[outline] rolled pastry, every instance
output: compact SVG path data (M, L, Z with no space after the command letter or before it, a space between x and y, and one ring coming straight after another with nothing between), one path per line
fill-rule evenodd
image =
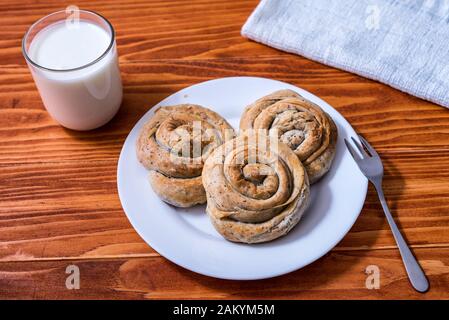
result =
M256 129L265 129L270 130L270 134L274 132L279 137L280 141L288 145L298 157L305 167L309 177L310 183L316 182L329 170L335 155L338 132L335 124L331 117L318 106L304 98L294 91L288 90L280 90L261 98L246 108L241 118L240 125L240 130Z
M136 147L138 160L149 170L149 181L156 194L164 201L178 207L188 207L206 202L206 197L201 178L204 161L215 148L234 137L234 132L231 126L218 114L206 108L191 104L181 104L181 105L162 107L157 110L154 115L143 127L138 138Z
M309 184L307 175L304 168L298 158L288 146L278 141L277 137L269 138L266 134L252 135L245 133L219 147L209 156L204 165L202 178L207 197L207 212L216 230L224 237L230 241L247 243L257 243L270 241L286 234L297 224L309 204Z

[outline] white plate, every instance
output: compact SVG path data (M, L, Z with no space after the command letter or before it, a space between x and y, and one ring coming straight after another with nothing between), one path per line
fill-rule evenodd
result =
M289 84L269 79L249 77L231 77L204 82L184 89L168 97L152 108L138 121L126 139L119 158L117 176L119 196L124 210L133 227L146 242L163 256L173 262L189 270L205 275L224 279L247 280L269 278L290 272L309 264L327 253L344 237L358 217L364 202L367 190L367 180L360 172L343 143L343 138L357 135L349 123L331 106L311 93ZM268 243L253 245L238 244L226 241L215 231L205 212L205 205L187 209L178 209L166 204L159 199L152 190L147 179L148 172L136 159L135 142L142 126L154 113L157 107L185 103L193 103L208 107L222 115L234 128L238 128L239 119L244 107L258 98L280 89L292 89L320 106L331 115L338 127L339 134L336 156L330 172L318 183L312 186L312 204L296 227L286 236Z

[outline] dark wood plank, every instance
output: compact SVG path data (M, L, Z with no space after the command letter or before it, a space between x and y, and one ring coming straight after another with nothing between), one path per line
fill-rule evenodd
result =
M134 232L121 208L116 189L116 162L107 160L99 161L78 161L29 163L0 166L0 242L1 248L0 259L11 261L63 257L103 257L154 253ZM386 153L381 154L384 159L386 176L384 181L385 193L392 211L396 217L411 245L418 247L449 247L449 152L411 153ZM393 248L395 244L374 190L370 188L366 203L360 217L351 231L338 246L337 250L360 250Z
M156 1L98 1L80 0L75 3L82 9L93 10L107 17L113 25L116 31L120 57L122 62L155 59L179 58L188 59L220 58L225 57L269 55L278 55L277 50L248 41L240 36L240 28L257 4L258 0L221 1L223 0L171 1L162 0ZM42 17L55 11L63 10L69 5L74 5L72 1L28 1L20 6L9 1L1 1L0 8L2 15L0 22L0 64L7 65L25 65L21 50L21 39L30 25Z
M118 115L106 127L90 132L75 132L61 128L46 113L21 53L20 41L27 28L40 17L74 3L54 0L22 2L20 6L7 0L0 1L0 166L0 298L115 298L299 298L304 299L373 298L448 298L449 202L449 113L446 109L410 96L381 84L249 41L240 36L240 27L257 4L257 0L229 1L220 0L170 1L95 1L79 0L79 8L94 10L108 17L115 26L125 93L124 102ZM431 291L423 296L415 293L409 285L387 224L372 187L360 217L350 232L334 250L324 258L297 272L270 280L250 282L223 281L197 275L171 264L144 243L132 228L121 209L116 190L116 163L124 139L136 121L154 104L180 89L199 82L225 76L261 76L286 81L308 90L326 100L345 116L380 152L386 167L385 192L391 209L431 280ZM65 267L74 262L81 268L81 291L65 289ZM365 289L365 268L372 263L381 268L381 290Z
M251 76L268 75L273 78L289 82L309 90L326 100L345 116L351 124L381 151L400 152L410 150L448 150L449 132L449 112L444 108L436 106L372 81L366 80L351 74L328 68L298 57L283 58L237 59L195 61L165 60L143 63L125 63L121 64L125 88L124 102L118 115L106 127L90 132L75 132L61 128L52 120L43 107L28 70L24 67L0 68L0 163L14 163L50 161L85 160L116 160L125 137L134 124L148 109L162 99L182 88L203 81L219 77L242 75Z
M166 298L189 299L237 299L241 298L308 299L386 299L418 299L449 298L447 287L449 279L449 248L443 249L420 249L415 251L430 279L431 289L427 294L416 293L409 284L397 250L384 250L368 252L333 252L316 262L298 271L276 278L258 281L225 281L199 275L181 268L160 257L133 259L87 260L77 260L38 262L18 262L0 263L0 298L65 299L162 299ZM67 275L66 268L72 264L78 265L80 272L80 290L67 290L65 284ZM364 270L370 265L377 265L380 271L380 288L370 290L366 288L367 275Z

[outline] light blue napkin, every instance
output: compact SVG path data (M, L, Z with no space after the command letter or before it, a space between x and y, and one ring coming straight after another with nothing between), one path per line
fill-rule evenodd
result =
M445 0L262 0L243 27L242 35L251 39L285 51L295 53L316 61L361 75L387 84L393 87L421 98L449 107L449 1Z

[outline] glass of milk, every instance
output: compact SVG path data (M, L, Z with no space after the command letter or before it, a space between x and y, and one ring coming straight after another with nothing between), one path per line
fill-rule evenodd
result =
M50 115L63 126L75 130L89 130L102 126L114 117L120 106L122 99L122 85L118 62L114 30L110 22L100 15L90 11L76 10L71 12L63 11L56 12L39 20L30 27L24 37L22 45L23 53L45 106Z

